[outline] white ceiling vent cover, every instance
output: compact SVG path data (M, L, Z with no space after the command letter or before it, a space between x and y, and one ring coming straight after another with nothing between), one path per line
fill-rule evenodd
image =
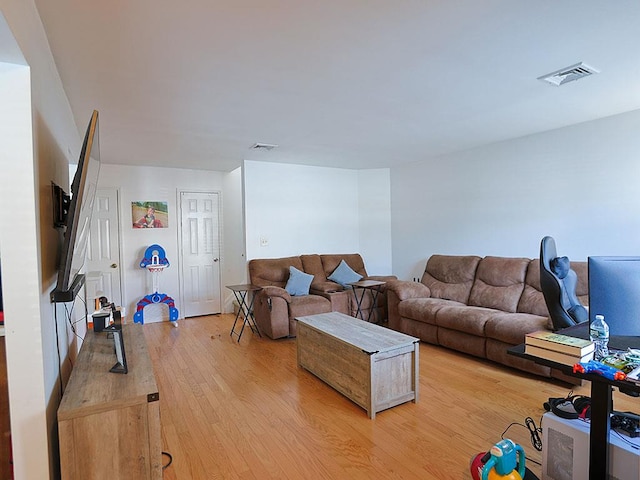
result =
M600 71L592 67L581 62L576 64L539 77L538 80L544 81L556 86L559 86L567 83L593 74L600 73Z
M279 146L275 144L257 143L251 147L251 149L256 150L264 150L268 151L273 150L273 149L278 147Z

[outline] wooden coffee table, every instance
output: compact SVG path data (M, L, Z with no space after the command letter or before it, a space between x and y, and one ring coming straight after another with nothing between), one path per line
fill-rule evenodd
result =
M369 418L373 419L378 412L409 401L418 402L419 393L419 339L336 312L301 317L297 317L297 360L299 365L315 375L366 410Z

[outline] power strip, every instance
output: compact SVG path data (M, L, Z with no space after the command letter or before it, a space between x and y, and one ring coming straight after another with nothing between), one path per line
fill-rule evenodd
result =
M629 412L616 412L611 416L610 425L611 428L623 434L633 438L640 436L640 416Z

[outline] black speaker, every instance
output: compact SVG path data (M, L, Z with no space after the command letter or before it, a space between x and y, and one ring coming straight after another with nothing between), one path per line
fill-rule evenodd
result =
M104 312L100 311L93 314L92 313L93 328L94 332L101 332L108 326L110 318L110 312Z

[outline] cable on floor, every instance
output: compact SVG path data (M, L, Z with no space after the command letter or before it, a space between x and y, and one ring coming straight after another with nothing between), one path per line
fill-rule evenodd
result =
M162 466L162 468L163 470L170 466L172 463L172 461L173 459L171 454L167 452L163 451L162 454L163 455L168 457L168 459L169 459L167 464Z
M507 426L507 427L501 435L501 439L504 439L505 435L512 426L520 426L528 429L530 434L531 443L534 448L538 451L542 451L542 441L540 435L542 431L542 427L537 427L534 420L530 417L525 417L525 424L514 422ZM527 458L527 461L530 461L539 465L541 465L540 463L532 459Z

